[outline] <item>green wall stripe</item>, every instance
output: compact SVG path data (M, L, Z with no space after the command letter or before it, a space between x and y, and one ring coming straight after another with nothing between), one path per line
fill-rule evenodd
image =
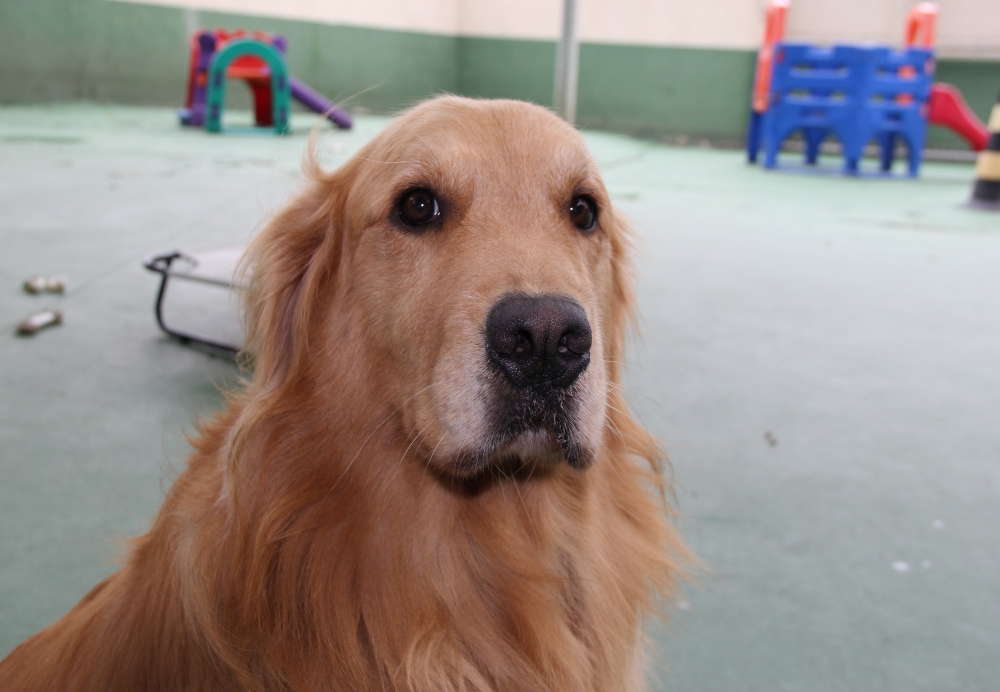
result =
M517 98L551 106L555 55L555 42L434 35L199 11L201 26L260 30L285 34L289 39L290 72L335 101L377 112L393 112L436 93L448 92L483 97ZM0 0L0 103L81 100L180 106L183 98L188 58L183 12L178 9L99 0ZM585 44L581 45L578 118L581 125L648 136L685 135L735 143L742 139L747 118L754 51L623 45ZM1000 89L1000 61L940 60L937 79L957 85L980 117L986 119ZM928 146L964 148L964 142L941 128L930 128Z
M748 115L749 87L752 80L755 52L751 51L589 44L581 45L578 102L578 119L581 125L645 135L683 134L733 140L742 138ZM473 96L515 98L550 106L553 98L555 42L462 37L460 41L459 91Z
M459 37L459 92L465 95L486 98L510 98L529 101L548 107L552 106L554 88L555 42L467 37Z
M60 101L81 99L151 105L183 105L189 57L182 10L103 0L0 0L0 102ZM457 41L455 37L340 26L239 15L198 12L201 27L240 28L282 33L289 38L288 60L291 73L334 100L345 100L378 112L394 111L434 93L457 90Z
M750 93L755 57L754 51L584 44L580 52L579 120L582 125L646 135L682 134L728 140L742 140L748 117Z

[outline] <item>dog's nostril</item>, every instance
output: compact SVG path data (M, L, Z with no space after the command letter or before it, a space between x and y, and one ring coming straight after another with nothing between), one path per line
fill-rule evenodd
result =
M529 335L523 331L519 331L517 337L517 344L515 348L515 352L520 354L531 351L532 343Z
M491 311L486 325L487 355L492 365L517 387L534 387L563 388L571 385L588 366L592 338L591 329L584 310L574 299L558 296L529 296L515 295L501 299Z
M580 356L589 353L592 343L592 336L589 327L584 331L575 330L565 333L560 340L560 346L561 352L568 352Z

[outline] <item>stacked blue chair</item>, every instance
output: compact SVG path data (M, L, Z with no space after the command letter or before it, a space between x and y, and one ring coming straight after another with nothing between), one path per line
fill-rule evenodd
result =
M766 168L776 168L779 149L787 138L797 131L801 132L806 146L806 161L815 164L821 142L829 135L836 137L843 146L846 158L850 158L857 147L855 142L858 99L865 70L865 50L855 46L818 47L809 44L779 43L776 47L769 102L762 124Z
M934 74L933 52L925 48L915 48L899 51L877 46L869 51L869 63L861 94L861 100L864 106L860 114L859 137L864 144L875 138L880 148L882 170L887 172L891 169L897 139L902 139L906 145L908 156L908 172L912 177L918 174L927 129L929 101Z
M803 136L806 163L815 164L823 141L832 135L842 144L845 174L857 174L865 146L873 139L881 145L883 170L890 171L896 140L905 140L909 154L909 173L915 176L919 168L927 122L927 109L933 73L933 54L931 50L913 48L901 51L878 46L837 45L829 48L797 43L780 43L775 46L775 56L768 107L761 126L766 168L775 168L782 143L797 130Z

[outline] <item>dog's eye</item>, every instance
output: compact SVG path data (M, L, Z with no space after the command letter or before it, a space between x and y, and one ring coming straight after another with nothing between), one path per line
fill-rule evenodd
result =
M586 196L578 196L573 199L569 208L570 219L574 226L580 230L587 232L593 230L595 226L597 218L597 213L596 206L593 200Z
M429 191L421 189L405 192L397 205L398 218L407 226L416 227L424 226L440 218L441 214L437 198Z

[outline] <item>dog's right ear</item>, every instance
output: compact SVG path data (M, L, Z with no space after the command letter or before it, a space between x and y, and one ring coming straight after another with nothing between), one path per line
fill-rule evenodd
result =
M329 301L329 291L323 290L336 274L342 255L343 233L341 216L344 182L348 177L346 167L332 173L323 173L313 157L308 157L304 170L309 181L307 189L285 205L252 242L241 263L241 271L247 285L243 306L246 342L241 356L254 371L254 381L260 386L273 388L301 369L308 359L314 317Z

